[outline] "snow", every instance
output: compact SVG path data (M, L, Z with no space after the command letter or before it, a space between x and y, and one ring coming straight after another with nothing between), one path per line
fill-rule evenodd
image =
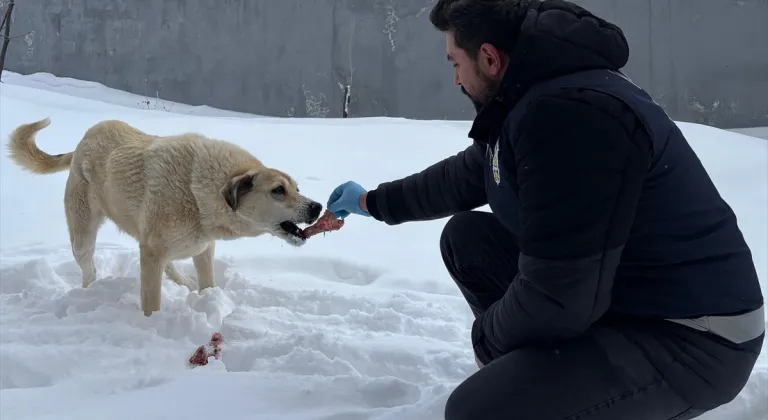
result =
M71 255L62 204L66 172L39 177L21 171L2 154L0 168L0 417L18 420L218 419L440 420L449 391L476 370L468 339L472 315L442 266L437 243L445 219L390 227L369 218L351 216L343 229L312 240L299 250L267 237L217 243L216 262L217 287L198 294L164 279L162 311L147 319L138 309L137 245L108 222L99 233L96 260L99 279L87 289L80 288L80 272ZM42 74L24 76L5 71L0 89L0 134L4 137L19 124L51 116L52 125L38 134L40 147L52 154L71 151L89 125L114 117L158 135L195 131L243 145L267 163L295 176L304 192L324 203L333 187L352 178L367 187L412 173L466 146L469 122L375 118L340 120L268 118L148 99L163 106L146 106L145 98L92 83ZM732 205L755 257L764 290L768 290L768 141L699 125L680 123L726 200ZM730 404L699 418L706 420L755 420L768 418L768 350L762 354L745 390ZM188 369L185 363L196 347L207 342L214 330L223 332L223 358L202 368ZM195 277L191 259L177 263L183 273Z
M74 79L65 77L58 77L52 74L42 72L24 75L4 70L2 77L2 82L11 85L29 87L72 96L95 100L92 104L98 106L98 102L149 110L159 110L190 115L228 117L262 118L261 116L232 111L217 109L203 105L199 106L192 106L176 102L160 99L157 92L147 92L142 96L137 95L111 88L99 83Z

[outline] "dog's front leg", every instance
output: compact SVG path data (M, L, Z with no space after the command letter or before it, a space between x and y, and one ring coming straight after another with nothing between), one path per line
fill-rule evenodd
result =
M193 263L196 269L198 279L199 289L201 290L206 288L215 286L214 267L215 241L212 241L204 251L193 257Z
M141 305L145 316L149 316L154 312L159 311L161 306L161 297L162 275L166 263L164 255L160 252L147 246L140 246L140 276L141 298Z

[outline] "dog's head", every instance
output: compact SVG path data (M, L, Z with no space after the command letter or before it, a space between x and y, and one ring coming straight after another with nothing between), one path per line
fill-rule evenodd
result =
M252 234L256 234L266 232L282 239L291 245L300 246L306 241L302 230L297 224L312 224L318 219L323 208L322 204L300 194L296 182L288 175L275 169L261 167L261 168L249 170L231 177L221 191L223 198L231 210L240 218L245 220Z

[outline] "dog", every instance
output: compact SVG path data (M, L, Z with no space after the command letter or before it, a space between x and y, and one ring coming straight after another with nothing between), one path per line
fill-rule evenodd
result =
M97 232L107 218L121 230L138 241L140 256L141 307L146 317L160 310L162 277L163 272L173 281L195 291L194 284L178 272L172 261L192 257L200 290L215 286L214 259L215 242L270 234L294 246L301 246L306 240L298 224L313 224L324 209L321 204L301 194L294 179L284 172L265 165L245 149L231 143L194 133L165 136L151 135L119 120L101 121L88 129L72 153L51 155L39 149L35 139L36 133L50 125L50 117L36 122L20 125L9 136L7 147L10 159L27 171L38 174L48 174L69 170L64 195L64 206L73 256L82 270L82 287L86 288L97 278L93 261Z

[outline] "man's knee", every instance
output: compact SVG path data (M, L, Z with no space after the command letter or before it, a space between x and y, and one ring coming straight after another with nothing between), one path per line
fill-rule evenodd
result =
M486 405L481 395L477 395L477 390L473 388L471 381L465 381L458 386L450 395L446 402L444 413L444 420L470 420L492 418L491 413L486 412L484 407Z
M487 213L483 214L471 211L456 214L450 218L443 228L439 241L441 254L444 262L448 268L455 268L464 255L464 250L468 248L475 248L472 243L476 243L479 239L478 229L483 223L483 218L491 215Z
M472 413L467 410L468 406L465 404L471 404L473 401L465 396L460 384L449 396L445 404L444 417L445 420L470 420L469 415Z
M517 247L513 236L491 213L474 211L454 215L446 224L443 230L440 241L442 259L450 276L458 286L476 317L504 295L518 270L517 265L518 256Z
M477 211L467 211L455 215L449 219L442 231L440 239L440 249L443 260L449 270L461 267L480 265L487 263L497 264L500 259L513 258L516 264L518 252L516 238L492 213Z

